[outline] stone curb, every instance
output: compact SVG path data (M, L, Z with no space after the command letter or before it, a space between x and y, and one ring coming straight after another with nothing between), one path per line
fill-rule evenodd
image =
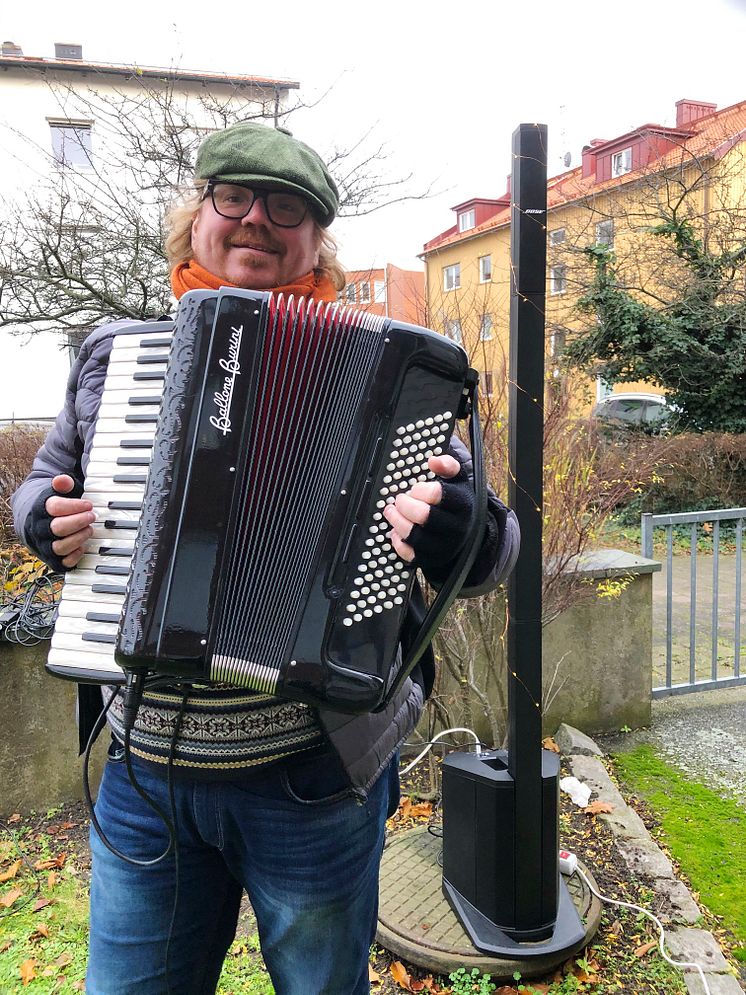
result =
M630 871L649 880L658 900L657 907L650 909L666 927L666 949L672 959L700 964L705 974L711 995L741 995L743 990L730 968L715 937L708 931L692 926L702 918L700 910L686 886L678 880L671 862L652 838L638 815L629 807L612 781L602 762L603 752L588 736L570 726L562 724L554 737L574 776L591 787L598 799L614 806L614 812L597 815L613 832L620 852ZM704 995L704 989L698 971L687 968L684 975L689 995Z

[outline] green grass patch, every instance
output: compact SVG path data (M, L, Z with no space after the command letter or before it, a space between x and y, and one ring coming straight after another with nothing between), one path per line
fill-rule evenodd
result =
M746 901L744 897L744 883L746 879L746 814L740 806L688 778L680 771L658 758L650 746L644 743L631 752L615 754L613 758L621 780L627 788L647 802L660 822L662 839L704 904L717 916L722 918L724 926L733 933L740 946L734 952L738 960L746 960Z

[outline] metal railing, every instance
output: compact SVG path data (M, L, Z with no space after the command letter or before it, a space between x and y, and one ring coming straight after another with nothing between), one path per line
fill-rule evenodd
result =
M642 514L641 537L642 556L653 558L653 533L656 528L666 528L666 630L665 683L652 688L653 698L732 686L746 683L746 674L741 674L741 612L743 524L746 517L746 507L666 515ZM689 525L689 620L688 667L683 674L678 666L674 674L673 650L674 615L673 539L675 527ZM710 611L710 645L708 673L705 677L698 673L697 639L698 545L701 534L712 540L712 591ZM721 525L734 521L734 527L733 659L722 664L724 672L720 670L721 599Z

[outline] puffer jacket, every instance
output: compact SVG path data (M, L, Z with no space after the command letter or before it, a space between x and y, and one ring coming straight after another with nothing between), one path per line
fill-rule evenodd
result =
M34 461L32 471L13 496L12 502L16 531L24 542L54 565L59 566L58 559L41 550L33 537L39 533L39 518L45 516L44 503L51 492L51 479L60 473L70 474L82 488L113 339L118 332L137 323L119 320L99 327L84 342L69 375L64 407ZM354 788L361 797L367 792L403 741L415 727L434 682L435 670L432 650L428 649L393 700L380 712L361 715L350 715L323 709L318 709L320 723L330 743L338 754ZM490 490L488 497L488 514L493 520L490 530L499 537L490 547L490 563L477 559L479 575L470 574L460 597L475 597L493 590L511 571L518 554L519 534L517 519ZM102 707L100 688L92 685L79 685L79 731L81 747L85 744ZM402 632L401 652L405 656L425 614L425 604L420 588L415 584ZM461 442L454 438L452 445L468 476L472 476L471 456Z

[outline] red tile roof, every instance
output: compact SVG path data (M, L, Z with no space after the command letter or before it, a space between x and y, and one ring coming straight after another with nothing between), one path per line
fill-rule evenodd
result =
M93 62L76 59L64 59L24 56L2 55L0 59L0 68L55 69L67 71L87 72L108 75L114 75L189 81L235 84L241 84L267 88L296 89L300 86L299 82L285 79L276 79L265 77L202 71L183 70L172 67L154 67Z
M625 135L594 144L594 153L605 146L617 145L627 138L652 133L661 133L677 140L680 144L643 169L599 182L593 174L584 178L582 165L550 178L547 184L547 205L549 210L577 200L592 193L596 194L638 179L641 173L649 172L652 165L656 171L688 161L695 157L700 158L711 156L720 158L735 145L746 139L746 100L689 123L686 130L651 124L646 124ZM423 255L470 239L510 223L510 210L507 206L475 228L459 234L455 225L426 243L423 248Z

